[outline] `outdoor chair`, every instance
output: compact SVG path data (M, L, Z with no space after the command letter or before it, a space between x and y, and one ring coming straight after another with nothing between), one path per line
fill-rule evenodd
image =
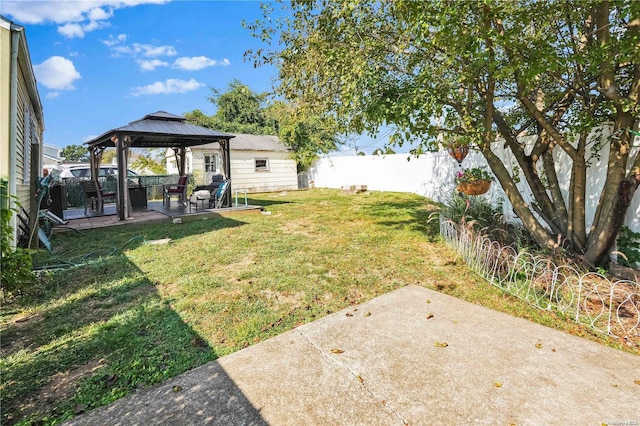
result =
M109 199L116 200L116 192L106 191L102 188L99 181L93 179L89 180L81 180L80 185L83 191L84 201L84 206L85 208L84 213L86 216L88 207L90 204L92 210L96 210L99 214L103 214L104 210L104 203L105 199Z
M201 203L202 208L204 209L204 203L210 200L212 196L211 192L206 189L200 189L196 188L196 189L189 198L189 212L191 212L192 206L195 206L195 210L198 211L198 203Z
M223 202L226 196L230 196L229 195L230 180L224 180L216 190L217 191L213 192L209 202L209 208L215 208L217 209L222 208Z
M215 174L212 176L212 180L211 182L208 186L208 190L211 192L217 190L224 180L224 176L220 174Z
M180 176L177 184L173 184L163 185L163 205L166 205L168 209L170 206L170 197L174 196L178 198L180 204L185 205L186 196L188 185L188 176Z

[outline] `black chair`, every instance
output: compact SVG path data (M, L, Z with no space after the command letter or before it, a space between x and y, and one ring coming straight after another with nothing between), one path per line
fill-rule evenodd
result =
M105 191L101 186L99 181L91 179L92 180L81 180L80 185L83 191L84 198L85 214L90 203L93 210L95 201L95 209L100 214L102 214L104 210L104 203L105 199L113 199L115 202L116 196L116 192Z

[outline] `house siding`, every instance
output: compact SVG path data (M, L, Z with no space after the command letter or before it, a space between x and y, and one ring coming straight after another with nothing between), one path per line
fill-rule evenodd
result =
M231 178L233 190L245 190L248 192L267 192L297 189L297 177L295 161L290 158L288 153L278 153L259 151L251 151L231 152ZM255 159L265 158L268 160L269 170L265 171L255 171Z
M32 159L41 170L44 123L43 113L29 54L25 32L23 28L0 16L0 93L3 97L0 101L0 109L2 113L0 119L0 177L9 180L9 191L30 215L38 213L29 211L32 197L31 184L40 175L31 176L32 142L40 146L38 157ZM17 90L16 97L12 98L14 94L11 90L13 63L12 44L17 38L17 61L15 62ZM14 230L13 244L16 242L17 230L17 223L14 215L11 224ZM11 120L14 110L16 121L14 127ZM11 158L15 158L15 164L11 164Z
M231 139L230 163L231 173L231 186L233 191L262 192L271 192L287 190L294 190L298 188L297 169L295 161L291 156L291 151L279 142L276 136L246 135L236 135L237 139ZM205 145L191 147L187 154L187 173L193 174L196 185L205 185L209 183L214 173L205 173L204 160L204 154L221 153L217 144L216 144L211 146ZM176 174L177 170L174 153L169 149L166 153L168 174ZM255 170L255 159L268 159L268 170ZM218 169L217 173L221 173L222 164L218 163Z

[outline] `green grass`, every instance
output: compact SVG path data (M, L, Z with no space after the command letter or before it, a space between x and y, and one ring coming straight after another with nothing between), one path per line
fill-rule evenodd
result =
M78 233L67 232L53 235L54 253L38 253L36 263L41 266L70 262L83 264L42 275L39 286L22 297L5 301L2 305L1 411L3 424L53 424L115 400L135 390L153 385L190 369L329 314L409 284L417 284L616 347L621 345L553 314L539 311L491 286L467 269L438 236L437 222L428 219L438 205L413 194L385 193L346 194L329 189L277 194L254 194L249 202L265 206L271 215L243 215L227 218L189 220L180 226L171 224L127 225ZM170 237L170 244L152 245L144 242Z

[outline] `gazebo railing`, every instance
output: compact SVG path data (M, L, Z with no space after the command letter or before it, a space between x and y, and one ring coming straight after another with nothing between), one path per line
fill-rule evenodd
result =
M129 186L141 186L147 188L147 199L152 200L161 200L163 195L163 185L175 183L179 180L179 175L141 175L129 178ZM84 206L84 202L83 193L79 183L83 178L72 177L63 179L67 196L67 208L79 208ZM117 182L116 178L112 176L107 177L103 176L98 178L104 190L112 191L116 191Z

